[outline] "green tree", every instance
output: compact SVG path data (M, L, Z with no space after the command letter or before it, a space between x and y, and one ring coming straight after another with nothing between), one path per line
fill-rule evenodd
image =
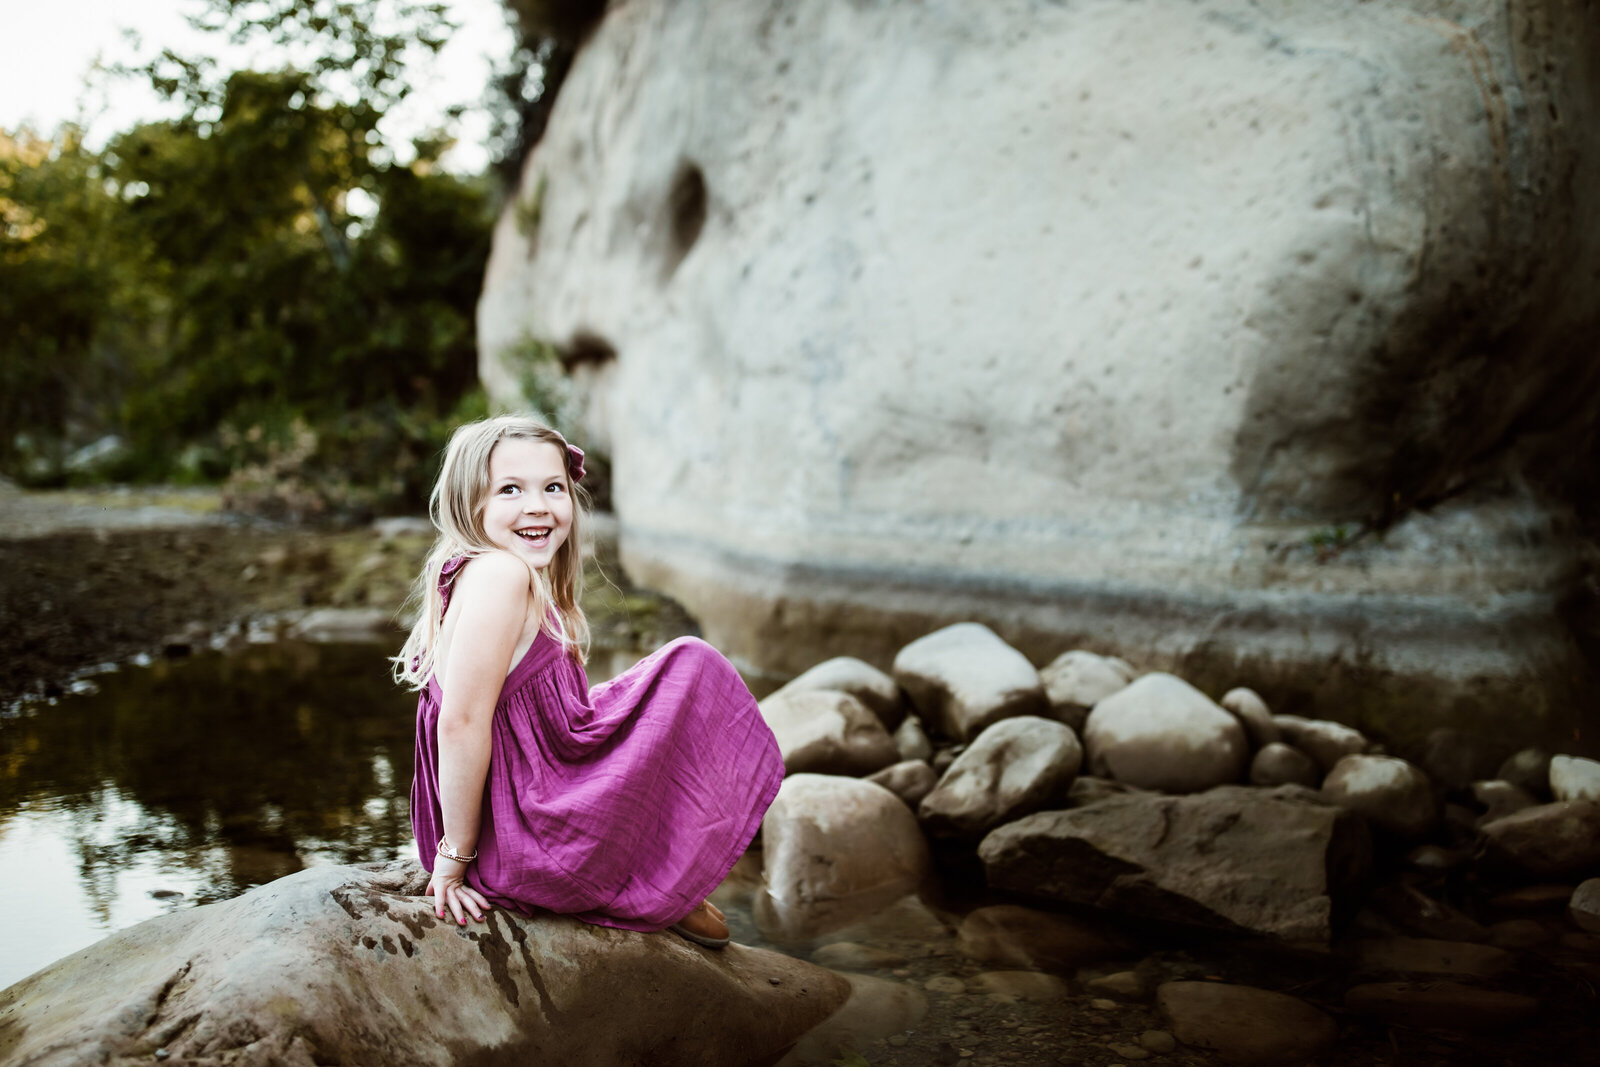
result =
M281 46L297 65L271 71L220 71L209 61L162 53L137 71L183 106L179 118L142 125L113 138L102 154L17 152L0 179L32 198L11 197L5 267L28 277L1 312L28 319L29 358L18 363L17 385L44 380L6 424L66 440L75 436L68 411L84 399L128 440L124 473L153 478L233 476L243 503L274 503L293 513L326 511L334 499L369 508L395 498L418 499L444 427L470 395L475 376L474 310L494 207L486 178L459 178L437 168L443 137L392 145L381 130L385 111L409 93L404 64L411 49L436 50L448 28L439 5L380 0L214 0L195 22L237 40L263 38ZM97 225L64 227L98 235L79 243L77 273L46 272L48 246L32 219L92 212Z
M138 268L138 249L124 241L120 225L123 203L107 182L99 155L85 147L79 129L68 125L52 138L24 129L11 134L0 130L0 364L0 471L47 476L59 470L68 441L87 441L116 428L116 411L127 377L123 355L143 335L149 291Z

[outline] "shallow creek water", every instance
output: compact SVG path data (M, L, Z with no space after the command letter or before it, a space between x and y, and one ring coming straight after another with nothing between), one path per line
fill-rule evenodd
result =
M13 710L0 719L0 858L12 918L0 926L0 988L119 929L155 916L229 897L312 864L384 861L411 853L407 794L412 774L414 697L390 683L383 647L279 641L128 667L85 679L57 701ZM1098 975L1136 971L1145 987L1170 979L1220 979L1295 993L1326 1008L1335 1006L1346 966L1337 956L1289 954L1263 946L1105 922L1129 941L1127 958L1061 976L1004 979L958 952L956 930L964 913L991 900L977 868L950 861L923 890L858 925L802 944L769 945L751 917L750 900L761 876L758 854L744 858L718 895L737 940L865 973L879 1018L811 1049L807 1062L844 1064L1124 1064L1146 1059L1163 1064L1211 1064L1211 1052L1162 1045L1164 1024L1148 996L1111 996L1089 983ZM1317 1061L1322 1064L1592 1063L1594 1021L1560 1018L1561 1004L1536 1032L1484 1040L1392 1031L1343 1018L1340 1044ZM625 667L634 656L617 653L590 671L595 682ZM928 1011L907 1014L907 1004L924 1000Z

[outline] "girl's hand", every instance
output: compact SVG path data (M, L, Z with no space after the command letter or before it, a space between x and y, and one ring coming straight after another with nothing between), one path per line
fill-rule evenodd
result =
M466 925L466 914L471 914L476 921L484 922L484 913L491 908L485 898L476 890L465 884L464 879L468 864L436 854L431 878L425 893L435 898L434 904L437 918L444 919L447 907L459 925Z

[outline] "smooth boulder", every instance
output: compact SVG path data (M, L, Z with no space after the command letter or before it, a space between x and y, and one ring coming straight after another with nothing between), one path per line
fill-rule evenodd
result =
M1531 807L1484 824L1480 829L1491 856L1526 873L1542 877L1582 873L1600 867L1600 801L1579 800L1555 802Z
M1259 749L1252 758L1249 774L1249 782L1253 785L1271 788L1280 785L1293 784L1315 789L1323 779L1320 770L1311 758L1292 746L1278 742L1271 742Z
M787 777L762 823L763 884L754 897L753 908L758 926L770 940L798 942L851 925L914 890L929 868L928 848L913 813L898 797L880 785L853 778L802 773Z
M976 840L995 826L1050 806L1064 806L1071 785L1082 763L1083 749L1072 729L1061 723L1032 715L1000 721L984 730L971 745L962 751L918 808L918 817L931 835Z
M1122 662L1084 650L1070 650L1060 655L1039 671L1052 716L1075 730L1080 730L1090 710L1101 700L1128 685L1134 678Z
M1556 801L1600 800L1600 761L1578 757L1558 755L1551 759L1549 767L1549 784L1551 793Z
M899 752L880 720L856 698L844 692L826 690L774 693L759 703L761 714L775 735L787 774L810 773L861 775L873 773L899 760Z
M1226 930L1250 930L1293 943L1328 944L1338 922L1351 910L1371 863L1371 840L1364 820L1304 789L1290 785L1270 791L1230 785L1192 796L1140 794L1109 798L1089 807L1037 813L998 828L978 848L990 886L1038 897L1094 906L1135 916Z
M1430 830L1438 822L1438 810L1428 778L1420 769L1405 761L1394 757L1366 755L1350 755L1339 760L1329 772L1322 785L1322 794L1337 803L1365 817L1374 825L1402 839L1415 839Z
M1283 741L1294 746L1312 758L1326 774L1344 756L1364 753L1370 746L1367 738L1358 730L1333 721L1308 719L1290 715L1275 715L1273 720L1280 730Z
M967 622L944 627L905 645L894 658L893 675L927 725L958 741L969 741L989 725L1007 717L1044 714L1048 706L1038 672L1024 656L981 623Z
M1251 987L1217 982L1178 981L1161 984L1156 993L1157 1006L1170 1021L1172 1033L1184 1044L1215 1050L1230 1062L1257 1065L1278 1065L1307 1062L1336 1039L1339 1030L1331 1017L1296 997Z
M894 764L870 775L865 779L888 789L914 810L935 787L940 777L930 764L921 759L910 759Z
M529 919L495 908L484 923L460 927L436 919L424 890L428 877L413 860L366 867L315 866L229 900L160 917L112 935L0 992L0 1061L46 1067L93 1062L150 1062L305 1067L326 1062L445 1066L472 1061L555 1063L600 1067L626 1062L737 1067L770 1060L846 1002L851 987L841 976L773 952L731 945L719 953L700 948L671 933L639 933L595 926L545 912Z
M792 693L826 690L845 692L854 697L874 713L889 731L897 728L906 715L899 687L892 677L862 660L848 656L839 656L824 661L807 670L783 686L777 693Z
M1281 729L1274 721L1268 705L1253 689L1238 687L1227 692L1219 701L1219 705L1237 717L1246 730L1252 746L1258 749L1281 740Z
M1249 741L1239 721L1181 678L1160 672L1145 675L1097 704L1086 721L1083 734L1090 773L1142 788L1178 793L1196 792L1241 780L1249 757Z
M1578 885L1572 894L1567 906L1567 913L1574 923L1584 930L1593 933L1600 933L1600 878L1589 878Z

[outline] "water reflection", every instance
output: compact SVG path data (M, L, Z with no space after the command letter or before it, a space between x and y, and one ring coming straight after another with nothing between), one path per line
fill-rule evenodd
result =
M318 862L354 863L391 859L411 849L407 796L412 773L414 697L389 682L383 648L286 642L152 666L106 678L98 691L75 694L0 722L0 870L28 876L11 880L29 935L0 938L0 988L110 932L174 908L219 900Z

